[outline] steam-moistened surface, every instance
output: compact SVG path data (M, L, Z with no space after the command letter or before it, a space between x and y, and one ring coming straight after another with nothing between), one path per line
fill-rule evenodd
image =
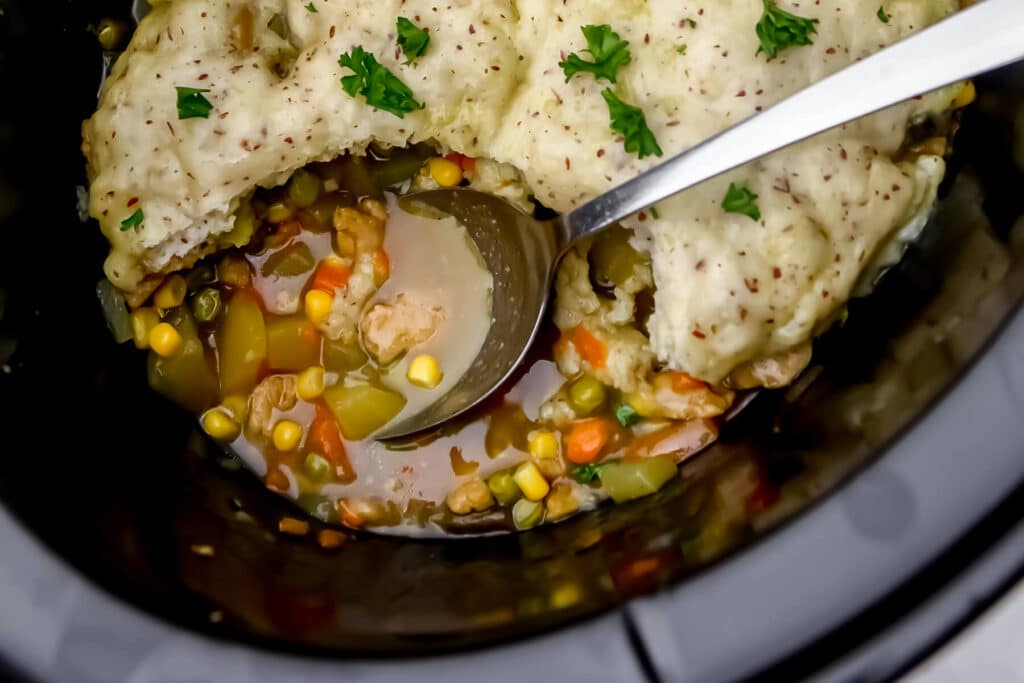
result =
M900 0L886 4L887 22L879 20L877 7L859 0L828 0L803 7L783 2L783 8L818 20L812 45L785 50L773 61L758 53L757 25L765 4L754 0L724 0L701 4L670 2L452 2L441 11L428 2L315 1L313 13L300 0L230 3L184 0L156 4L106 83L97 114L84 127L91 177L91 208L114 247L106 272L117 285L133 290L146 274L176 267L186 256L214 249L217 236L229 230L240 198L257 185L277 185L306 163L364 149L373 140L395 147L430 138L458 152L514 165L541 202L556 210L568 209L657 162L628 153L608 124L608 109L599 92L607 83L582 73L567 83L558 61L585 48L580 26L608 23L630 44L632 61L618 70L617 92L640 108L665 154L676 153L833 71L955 11L956 0ZM658 206L659 219L629 222L644 225L657 287L656 312L650 322L651 344L660 361L704 379L718 380L744 361L788 350L810 336L845 300L865 259L913 213L932 176L892 160L914 115L945 109L954 95L948 93L913 101L769 157ZM400 118L345 93L338 80L351 73L337 59L358 45L407 83L422 108ZM395 19L406 15L430 32L430 49L410 65L396 47ZM762 221L721 211L729 182L745 182L758 197ZM210 117L178 120L175 86L209 88ZM119 229L137 206L147 218L138 232ZM285 21L287 41L269 27L278 13Z
M237 451L266 484L324 521L360 528L470 533L529 528L591 508L606 497L618 503L653 494L677 476L677 464L716 440L722 421L750 389L787 386L810 362L812 338L841 316L852 291L867 292L880 269L895 262L924 226L942 176L958 109L974 97L971 84L956 85L817 136L661 202L568 251L557 270L552 320L517 380L464 419L406 443L377 444L372 435L437 400L464 375L490 331L493 281L462 225L403 212L396 198L407 192L460 185L501 196L529 213L543 207L564 212L809 84L957 10L957 0L894 0L881 11L857 0L823 0L810 6L759 0L719 0L707 6L663 2L456 1L441 9L427 2L343 0L222 2L176 0L155 4L104 86L97 112L82 128L90 176L90 208L112 245L105 272L127 295L129 314L108 282L101 287L119 336L149 350L148 377L152 387L196 413L206 434ZM771 20L788 24L789 31L771 36Z

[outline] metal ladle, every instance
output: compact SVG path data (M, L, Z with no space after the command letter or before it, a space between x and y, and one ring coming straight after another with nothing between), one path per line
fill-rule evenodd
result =
M826 78L571 211L552 220L538 221L498 197L465 188L439 189L407 195L403 201L421 203L456 218L469 231L493 277L492 326L476 359L454 387L424 410L380 431L375 438L393 438L428 429L460 414L481 402L506 380L526 354L543 320L555 266L570 246L663 199L793 143L910 98L1024 58L1024 0L986 0Z

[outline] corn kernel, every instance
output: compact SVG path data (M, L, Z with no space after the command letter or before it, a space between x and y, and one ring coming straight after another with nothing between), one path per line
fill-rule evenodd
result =
M428 167L432 178L442 187L452 187L458 185L462 179L462 171L460 166L454 162L442 157L435 157L428 160Z
M327 319L330 313L333 297L328 293L322 290L314 289L306 293L304 302L306 316L313 324L318 326L324 323Z
M529 451L532 456L542 459L552 459L558 457L559 447L558 439L554 433L546 431L536 431L529 434Z
M976 89L973 81L967 81L960 89L951 103L952 108L957 109L965 107L972 103L976 97Z
M137 349L144 349L149 347L149 335L153 328L159 324L160 318L157 312L153 308L136 308L131 314L131 318L134 342Z
M234 394L225 397L221 403L221 407L227 410L230 415L238 422L244 421L248 413L248 397L238 394Z
M173 308L180 305L184 300L187 290L187 286L184 279L181 275L175 274L168 277L155 292L153 299L154 303L158 308L165 309Z
M300 425L293 421L289 420L280 420L274 427L272 433L272 441L274 446L277 450L285 452L294 450L298 445L302 435L302 429Z
M409 382L417 386L429 389L435 388L443 380L443 374L440 369L438 362L434 357L427 355L420 355L413 359L408 368L407 373L407 378Z
M543 498L547 494L550 489L548 482L542 475L534 463L528 461L519 465L516 469L513 478L527 499L531 501L537 501Z
M219 441L233 441L240 433L240 426L238 422L233 419L221 408L214 408L205 412L201 419L201 425L203 429L210 437Z
M304 370L298 375L296 391L299 397L305 401L312 401L321 395L324 389L324 368L317 366L312 366Z
M291 218L294 212L290 206L282 202L278 202L271 205L267 211L267 220L272 223L280 223Z
M149 334L148 340L150 348L159 355L165 357L173 355L181 345L182 338L179 332L171 325L165 322L161 322L152 328Z

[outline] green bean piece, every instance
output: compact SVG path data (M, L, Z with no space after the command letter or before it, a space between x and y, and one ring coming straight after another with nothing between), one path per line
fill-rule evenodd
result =
M542 501L530 501L524 498L517 501L513 507L512 513L514 526L519 530L525 530L537 526L542 520L544 511L544 507Z
M328 340L324 340L323 351L323 366L328 371L343 374L361 368L367 363L368 357L357 343L345 343L338 340Z
M193 314L197 321L204 323L209 323L215 321L219 315L222 309L222 304L220 291L212 287L208 287L201 290L192 300L192 308Z
M578 379L570 386L569 395L572 405L578 415L588 415L605 403L606 393L604 385L595 378L589 375L585 375Z
M267 258L261 268L261 274L265 277L271 276L286 277L298 276L312 271L317 263L308 245L303 242L298 242L279 250Z
M511 470L503 470L492 475L487 481L488 487L491 493L498 502L502 505L508 505L518 500L521 496L521 492L515 482Z
M309 452L304 460L303 467L305 472L309 478L317 482L325 482L330 476L332 467L329 461L318 453Z
M321 189L321 182L318 176L301 168L293 174L289 182L288 189L288 195L294 205L301 208L305 208L313 205L319 197Z
M615 226L601 234L594 242L588 254L592 277L596 283L603 287L623 286L634 273L637 266L645 261L647 257L634 249L629 243L632 232L624 228Z

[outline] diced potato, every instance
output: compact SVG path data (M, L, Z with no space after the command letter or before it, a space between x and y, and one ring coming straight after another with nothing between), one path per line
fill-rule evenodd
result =
M630 458L612 462L603 466L599 476L602 485L615 502L619 503L652 494L677 475L676 464L672 457L665 455L645 458Z
M181 334L182 342L176 353L168 357L163 357L154 352L149 353L147 368L148 381L152 388L192 412L202 411L215 402L217 393L217 379L205 355L203 346L198 337L196 327L186 307L180 307L168 315L167 321Z
M267 324L267 349L269 368L277 370L291 370L298 371L317 364L320 358L321 334L304 315L294 315L273 320Z
M401 411L406 402L405 397L393 390L367 385L344 386L339 384L328 388L324 392L323 397L338 421L344 437L349 440L362 440L385 425Z
M261 307L253 296L245 292L239 292L233 296L228 305L221 324L216 334L221 390L222 395L237 393L248 393L257 384L261 367L267 356L267 334Z

